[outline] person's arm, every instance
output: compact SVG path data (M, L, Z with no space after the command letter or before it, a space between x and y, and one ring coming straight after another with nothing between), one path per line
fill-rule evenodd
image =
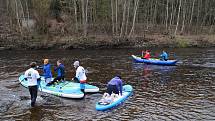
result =
M122 79L119 84L120 91L121 97L122 95Z
M42 66L37 66L36 69L44 69L44 68L43 64Z
M37 71L36 75L38 86L39 84L40 86L41 78L38 72Z
M80 73L80 69L78 67L76 71L76 76L75 76L79 81Z
M56 71L60 68L58 66L54 68L54 71Z

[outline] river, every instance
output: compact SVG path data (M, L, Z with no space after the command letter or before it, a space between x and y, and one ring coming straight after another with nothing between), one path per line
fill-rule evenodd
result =
M175 49L171 48L166 48L167 52L171 52L171 58L175 58L180 59L176 66L165 66L147 65L133 62L130 56L132 54L140 54L142 49L113 49L91 50L56 50L8 51L4 50L0 51L0 96L0 120L41 120L45 121L50 120L103 120L107 121L112 120L194 120L215 120L215 48L202 49L198 48ZM78 100L63 98L41 92L38 93L37 103L35 108L30 108L30 97L28 89L19 84L18 79L19 75L23 73L27 69L30 62L35 61L41 65L44 58L49 58L51 64L56 65L57 59L62 59L66 69L66 78L71 79L74 74L74 69L72 65L75 60L79 60L81 65L88 70L88 82L99 87L101 92L92 94L87 94L84 100ZM99 100L106 89L106 83L116 74L120 74L124 80L124 84L129 84L133 86L134 92L124 103L113 109L105 111L95 111L95 103ZM156 56L162 49L154 48L152 49L152 54Z

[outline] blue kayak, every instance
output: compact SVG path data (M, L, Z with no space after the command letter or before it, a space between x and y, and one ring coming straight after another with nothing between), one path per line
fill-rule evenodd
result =
M48 93L59 96L63 97L72 98L81 98L85 95L84 94L80 89L80 83L70 82L72 81L66 81L60 82L54 85L46 86L47 83L43 80L45 80L43 76L41 76L41 82L38 88L40 91ZM87 84L85 84L85 92L98 92L99 90L99 88L95 86ZM24 87L28 87L28 80L27 82L24 78L24 75L22 75L19 77L19 81Z
M101 111L103 111L114 107L120 104L126 100L131 94L133 90L132 86L130 85L124 85L123 88L122 96L118 96L117 98L113 100L114 101L108 104L102 104L98 102L96 104L96 110Z
M171 66L176 65L177 61L178 60L171 60L163 61L159 59L152 58L148 59L143 59L140 57L138 57L134 55L132 55L132 57L134 61L134 62L141 63L151 64L158 65L162 65Z

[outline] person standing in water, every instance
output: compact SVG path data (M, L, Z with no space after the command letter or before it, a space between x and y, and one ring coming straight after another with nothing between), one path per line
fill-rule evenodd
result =
M79 61L75 61L73 65L76 70L76 74L74 80L75 81L80 83L80 88L81 90L84 94L85 96L85 90L84 92L85 88L85 85L87 81L86 73L84 68L83 67L79 65Z
M62 65L61 60L58 60L57 62L57 66L54 70L56 73L57 71L57 76L58 77L54 78L55 79L46 85L49 86L53 84L58 81L64 80L65 76L65 68L63 64Z
M36 69L36 62L31 62L30 65L30 69L27 70L24 75L26 81L27 79L28 83L28 86L31 97L31 106L34 107L35 105L36 100L37 96L38 88L38 84L40 84L40 76L37 70Z
M51 82L52 80L51 66L49 63L49 59L44 59L43 72L43 76L45 77L45 81L47 84Z

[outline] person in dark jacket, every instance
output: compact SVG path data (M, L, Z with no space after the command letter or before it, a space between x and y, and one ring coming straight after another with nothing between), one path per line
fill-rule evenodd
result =
M58 77L54 78L55 79L46 85L49 86L53 84L58 81L64 80L65 72L65 68L63 64L62 65L61 60L58 60L57 62L57 66L54 70L56 73L57 71L57 76Z
M46 84L47 83L50 83L52 80L51 65L49 64L49 60L48 59L44 59L43 71L43 75L45 79Z
M112 93L119 94L119 91L122 96L122 86L123 82L122 81L121 76L117 75L109 81L107 87L107 92L110 96Z

